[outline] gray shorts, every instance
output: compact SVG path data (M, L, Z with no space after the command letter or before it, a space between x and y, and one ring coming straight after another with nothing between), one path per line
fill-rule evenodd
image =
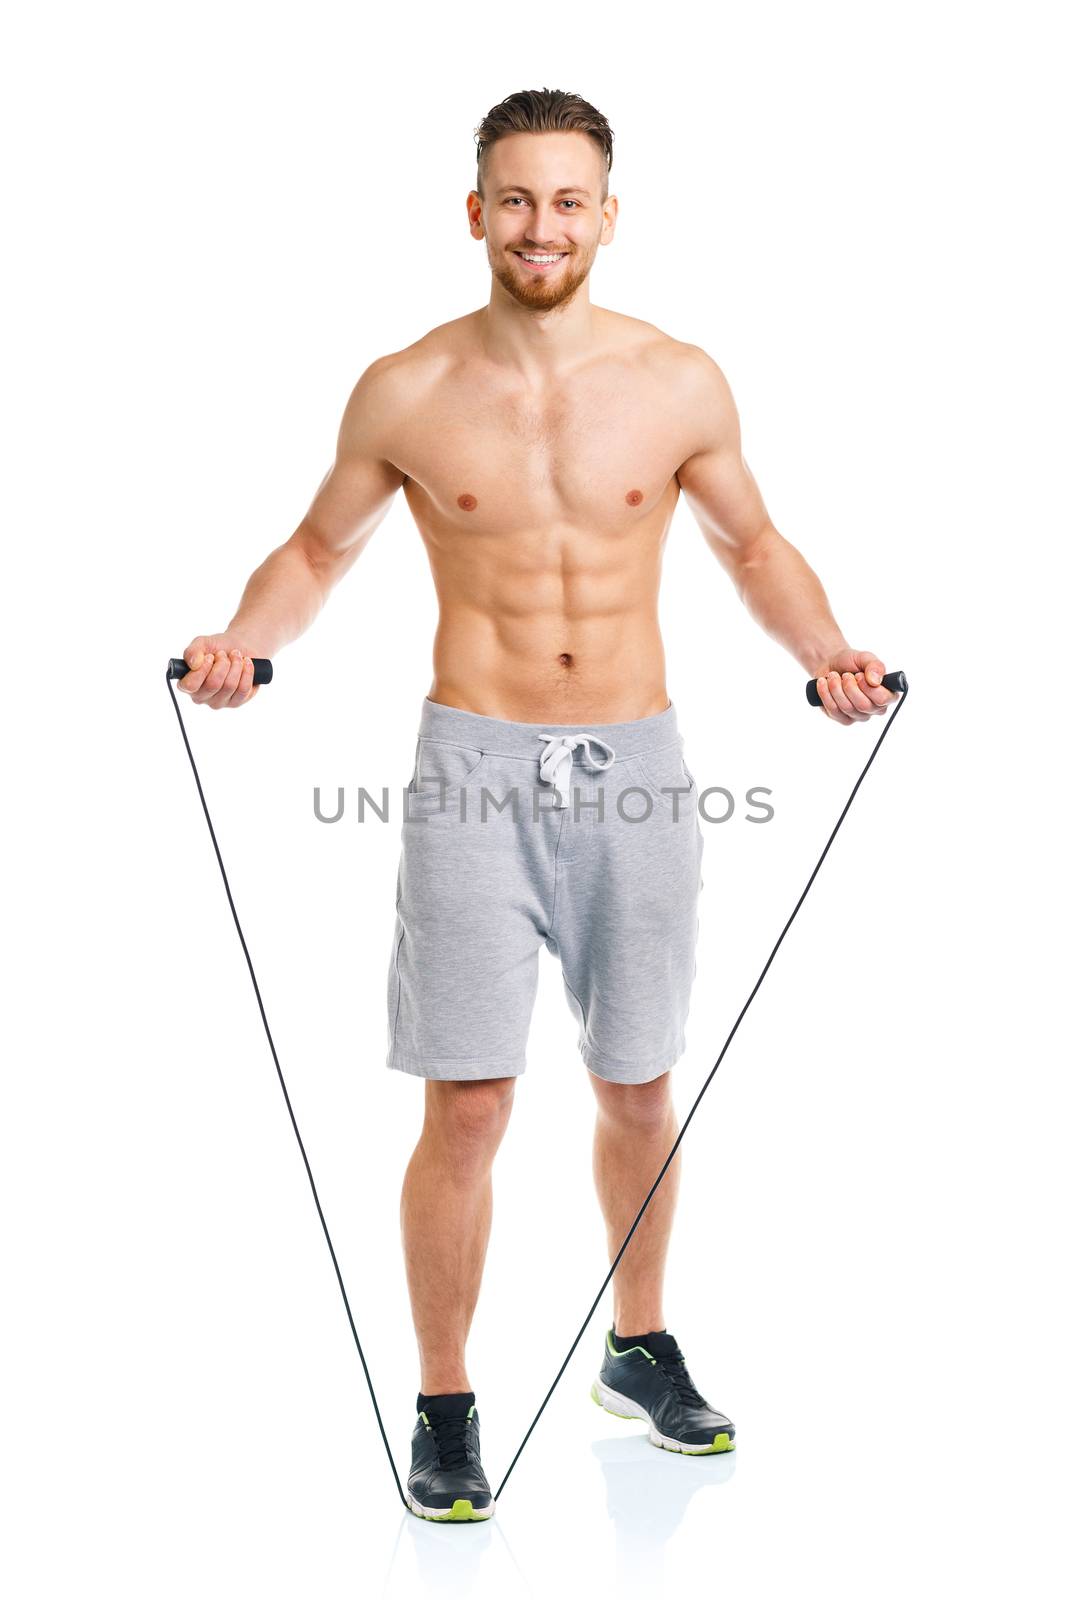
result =
M684 1030L694 972L703 836L697 810L698 789L684 762L674 705L653 716L625 723L529 724L486 717L425 699L402 825L394 936L388 973L388 1067L421 1077L452 1081L521 1075L543 946L559 958L568 1003L579 1027L578 1048L590 1072L612 1082L645 1083L670 1068L686 1048Z

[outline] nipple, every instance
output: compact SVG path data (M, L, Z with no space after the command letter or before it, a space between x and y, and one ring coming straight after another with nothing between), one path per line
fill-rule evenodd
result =
M459 508L465 511L473 511L477 506L478 502L475 496L469 493L463 493L457 499L457 504Z

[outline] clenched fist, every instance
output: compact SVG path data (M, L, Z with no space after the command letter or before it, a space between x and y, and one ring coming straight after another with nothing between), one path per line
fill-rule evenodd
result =
M843 725L869 720L871 716L882 714L899 696L882 685L885 669L884 665L873 653L865 651L847 651L833 657L826 665L825 673L817 678L817 688L822 708L828 718Z
M182 654L189 670L178 682L178 687L198 704L207 704L213 709L236 708L248 702L258 693L259 686L254 684L253 658L258 652L250 649L234 635L226 634L195 637Z

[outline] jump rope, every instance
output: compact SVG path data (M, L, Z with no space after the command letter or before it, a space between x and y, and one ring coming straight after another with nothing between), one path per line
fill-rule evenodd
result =
M584 1334L638 1226L678 1150L691 1121L809 891L872 763L907 697L909 685L904 671L885 674L882 685L901 697L892 709L806 884L726 1038L721 1051L696 1098L672 1148L645 1199L553 1381L492 1498L497 1500ZM182 657L169 660L166 680L214 848L230 908L247 965L284 1100L301 1155L350 1326L399 1498L406 1510L410 1509L393 1457L337 1257L276 1050L249 951L243 933L184 722L172 683L190 670ZM270 683L273 675L272 662L258 657L254 661L254 684ZM815 679L806 683L806 698L811 706L821 706Z

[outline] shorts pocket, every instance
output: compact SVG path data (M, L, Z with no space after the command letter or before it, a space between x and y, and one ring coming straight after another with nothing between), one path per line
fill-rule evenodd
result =
M660 750L651 751L633 758L634 764L645 787L671 810L676 796L663 790L679 789L680 817L684 814L691 798L691 791L696 791L696 783L682 755L683 746L681 742Z
M461 746L421 736L418 740L415 767L408 791L409 816L429 816L456 811L456 802L461 790L470 784L486 761L486 753L474 747Z

